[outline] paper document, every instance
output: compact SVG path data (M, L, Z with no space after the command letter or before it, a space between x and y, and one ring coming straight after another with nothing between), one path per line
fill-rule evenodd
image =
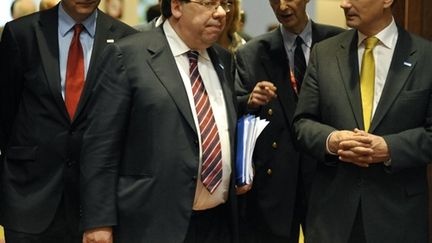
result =
M245 115L238 120L237 125L237 143L236 166L236 184L239 185L251 184L253 179L253 175L252 158L255 145L257 139L260 134L268 124L269 121L260 118L253 115Z

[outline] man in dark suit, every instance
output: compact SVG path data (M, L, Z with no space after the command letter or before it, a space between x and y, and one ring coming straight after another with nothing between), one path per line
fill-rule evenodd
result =
M317 173L312 188L307 219L306 241L312 243L385 242L399 243L428 241L427 226L428 222L426 165L432 161L432 73L429 60L432 53L431 43L402 29L395 24L391 11L392 0L359 0L355 1L342 1L341 6L345 10L346 22L353 29L335 37L319 43L314 47L294 119L295 132L302 146L312 155L319 160Z
M270 122L257 140L253 157L255 174L252 190L244 196L245 210L245 221L249 228L245 234L245 242L298 242L300 223L304 223L306 192L315 168L315 161L298 150L295 145L295 138L292 132L292 120L295 109L301 80L297 81L292 73L300 64L295 60L296 38L302 38L301 51L305 59L302 65L306 65L310 50L314 44L326 38L340 33L343 29L331 26L318 24L310 20L306 13L307 0L285 1L270 1L270 4L280 23L280 27L259 37L253 39L237 51L237 58L238 73L240 78L237 87L239 105L242 109L256 114Z
M162 12L166 20L161 27L125 39L109 47L103 55L99 72L99 84L94 94L95 107L90 116L90 123L84 139L82 176L83 192L83 227L89 229L99 225L101 230L88 230L86 239L101 242L111 242L111 236L106 227L114 227L113 237L118 242L236 242L237 224L233 161L236 120L235 97L233 89L233 57L221 47L213 45L217 40L225 25L226 12L230 9L225 1L208 1L162 0Z
M0 70L2 77L0 84L0 116L4 141L1 141L1 150L5 155L3 172L1 176L3 184L0 200L3 213L0 223L5 227L6 241L13 242L81 242L78 226L80 212L79 201L79 190L80 154L82 135L86 122L89 98L94 85L95 66L98 58L107 44L137 31L97 10L98 1L86 1L64 0L53 9L34 14L6 24L0 46L1 57Z

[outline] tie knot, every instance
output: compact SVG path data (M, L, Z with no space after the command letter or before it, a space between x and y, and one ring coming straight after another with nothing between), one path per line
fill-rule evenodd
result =
M303 43L303 38L302 40L301 36L297 36L295 41L296 45L297 46L301 46Z
M81 24L75 24L73 28L74 30L74 35L80 35L82 31L84 28L85 27Z
M190 63L197 63L198 59L199 53L198 51L188 51L187 54L188 58Z
M364 40L366 50L367 49L373 49L377 44L379 40L377 37L369 37Z

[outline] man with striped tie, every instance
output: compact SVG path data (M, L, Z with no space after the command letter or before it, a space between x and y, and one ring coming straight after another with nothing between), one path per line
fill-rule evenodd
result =
M80 177L83 185L83 227L89 229L100 227L114 227L113 238L118 242L236 242L236 217L235 188L233 182L234 135L236 123L235 97L233 90L233 60L231 54L219 47L213 46L224 27L226 13L230 8L226 0L162 0L162 15L167 19L162 26L120 41L105 50L100 66L99 85L95 92L95 105L85 137L82 156L85 174ZM86 237L110 243L111 236L107 231L87 230Z

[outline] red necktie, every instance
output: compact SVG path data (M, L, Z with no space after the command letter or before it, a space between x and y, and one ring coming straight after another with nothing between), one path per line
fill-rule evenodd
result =
M83 29L83 24L76 24L74 27L74 34L70 45L67 62L66 77L65 102L67 110L71 119L74 117L80 97L84 84L84 62L83 51L82 46L80 40L80 35Z
M201 179L203 184L211 194L214 192L222 180L222 165L221 146L218 131L212 110L209 98L204 86L204 84L198 70L198 59L199 53L195 51L189 51L187 54L189 59L190 67L190 76L196 111L198 119L201 136L202 154Z

